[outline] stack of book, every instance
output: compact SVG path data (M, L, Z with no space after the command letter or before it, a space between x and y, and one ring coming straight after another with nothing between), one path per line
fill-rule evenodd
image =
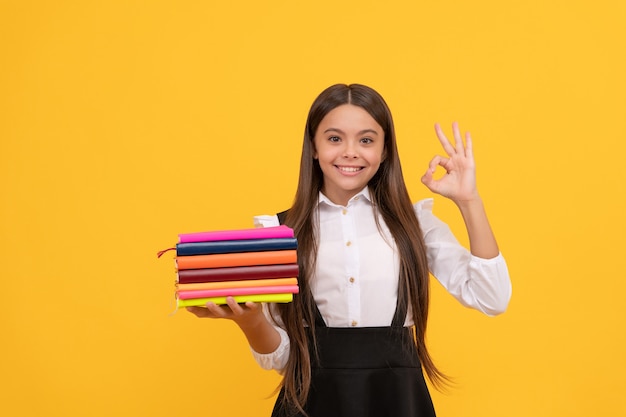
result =
M203 306L210 302L220 305L226 303L226 297L231 296L239 303L251 302L291 302L299 290L298 286L297 241L291 228L282 225L274 227L179 234L179 241L176 245L176 291L177 307Z

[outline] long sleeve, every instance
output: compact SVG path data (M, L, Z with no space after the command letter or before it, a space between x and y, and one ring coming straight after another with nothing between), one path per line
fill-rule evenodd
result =
M278 324L274 320L270 314L269 309L276 306L273 304L264 304L263 309L266 316L280 334L281 342L277 349L273 352L265 354L259 353L250 348L254 358L263 369L270 370L274 369L280 373L285 367L288 359L290 348L290 340L285 330Z
M502 254L490 259L484 259L474 256L464 247L457 240L447 225L435 216L432 212L433 202L432 198L420 201L414 205L425 240L430 271L449 293L465 306L478 310L489 316L493 316L503 313L506 309L510 300L512 290L510 278L506 262Z

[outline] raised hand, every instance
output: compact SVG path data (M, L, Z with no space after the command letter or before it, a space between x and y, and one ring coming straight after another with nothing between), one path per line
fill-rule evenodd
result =
M454 144L450 142L439 125L435 123L435 130L438 138L447 156L443 156L437 155L430 161L428 169L421 179L424 184L433 192L449 198L458 204L475 200L479 198L476 186L475 164L473 154L471 137L468 131L465 135L465 144L464 142L457 123L452 124ZM438 166L444 168L446 172L441 178L435 179L435 172Z
M466 133L464 142L457 123L452 124L454 145L449 141L438 124L435 125L435 131L448 157L436 156L431 160L427 171L422 178L422 182L432 191L454 201L459 208L464 220L469 237L471 253L478 257L489 259L499 255L499 250L495 237L489 223L483 204L476 187L475 163L472 148L472 142L470 134ZM446 172L440 179L434 179L434 173L438 166L443 167Z

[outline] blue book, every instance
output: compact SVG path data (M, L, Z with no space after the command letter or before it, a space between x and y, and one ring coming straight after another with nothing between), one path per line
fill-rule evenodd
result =
M201 242L177 243L176 248L177 256L185 256L202 255L232 253L251 252L286 250L292 250L297 249L297 238L273 238L271 239L259 239L237 240Z

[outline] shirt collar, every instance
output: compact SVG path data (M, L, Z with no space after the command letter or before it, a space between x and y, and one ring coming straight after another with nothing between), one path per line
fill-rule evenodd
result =
M368 185L366 186L348 201L348 206L354 201L361 199L359 198L364 198L371 203L372 201ZM319 196L318 202L326 204L330 206L339 207L341 206L334 203L320 191Z

